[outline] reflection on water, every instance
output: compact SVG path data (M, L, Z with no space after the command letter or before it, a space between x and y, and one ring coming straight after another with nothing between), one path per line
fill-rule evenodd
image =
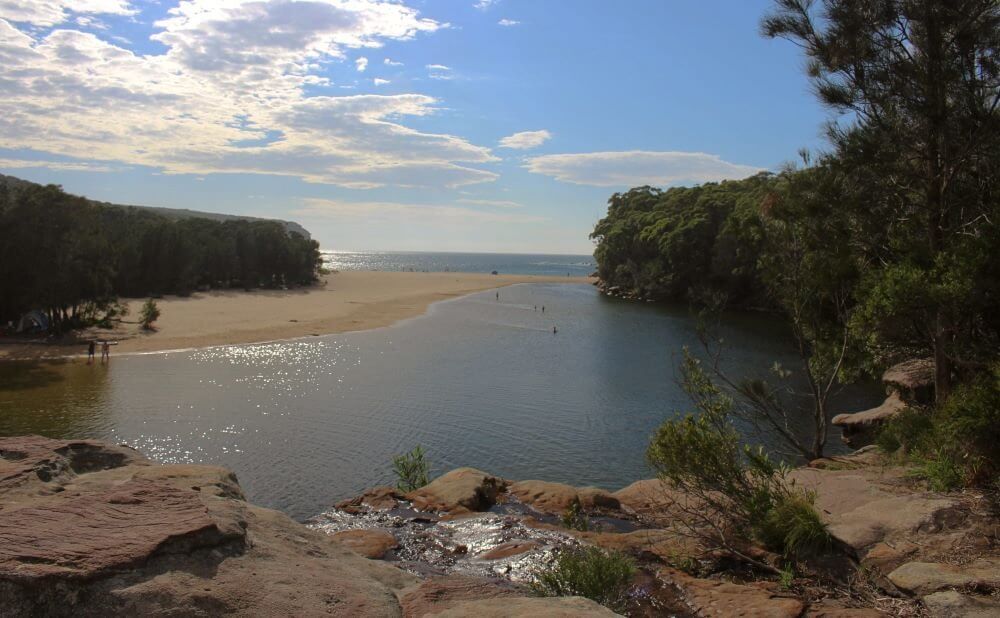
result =
M514 479L535 478L616 488L649 475L643 456L650 433L668 415L688 407L675 382L675 368L682 345L695 343L694 320L683 310L606 299L586 285L522 285L502 290L500 303L490 291L435 305L427 315L390 328L281 343L213 348L192 352L112 358L110 369L80 361L53 365L0 365L0 434L37 433L54 436L91 437L130 444L160 461L219 464L235 470L251 500L304 519L370 486L391 482L389 466L392 456L423 443L438 472L466 464ZM725 335L732 348L730 364L734 372L764 375L775 359L792 368L795 363L780 325L760 316L732 316ZM845 406L864 406L878 393L853 394Z

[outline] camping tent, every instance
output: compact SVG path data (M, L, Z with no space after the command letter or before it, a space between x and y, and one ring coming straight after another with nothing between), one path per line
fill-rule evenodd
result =
M40 310L33 310L22 315L18 323L17 330L18 333L29 332L36 332L47 331L49 327L49 321L47 316Z

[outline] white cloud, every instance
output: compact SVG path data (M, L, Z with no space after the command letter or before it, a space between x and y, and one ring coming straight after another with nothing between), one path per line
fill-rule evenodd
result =
M383 64L389 66L402 66L403 64L402 62L394 61L387 57L383 60Z
M498 25L505 27L511 27L519 25L521 23L520 21L503 18L498 21Z
M117 171L115 168L105 165L94 164L87 162L62 161L10 159L0 158L0 169L15 169L44 168L62 171L110 172Z
M679 184L713 182L728 179L741 179L765 170L756 167L725 162L719 156L702 153L682 152L625 151L546 155L530 158L526 161L525 168L534 173L550 176L562 181L576 184L607 187L630 187L644 185L665 186Z
M385 79L381 78L374 78L372 83L376 86L380 86L385 85L390 83L390 80Z
M515 149L531 149L540 146L551 138L551 133L546 130L539 130L537 131L529 131L519 132L503 138L499 142L499 146L504 148Z
M484 11L490 9L494 5L499 3L499 0L477 0L473 7Z
M360 57L355 60L355 65L358 72L364 72L368 65L368 58L364 57Z
M497 160L488 149L456 136L415 131L404 125L407 118L437 113L437 100L423 95L306 97L303 88L330 83L321 73L323 63L344 58L344 49L377 47L387 40L404 40L440 26L400 3L380 0L318 0L297 3L293 11L288 0L182 0L157 27L153 37L167 47L165 53L140 55L88 33L69 29L45 31L0 20L0 132L5 149L27 149L87 161L99 167L115 161L154 167L166 173L206 174L236 172L296 176L311 181L361 188L386 185L457 186L496 180L497 174L468 166ZM99 0L72 2L72 10L99 5ZM103 0L106 9L127 7L126 3ZM0 0L0 4L9 14L12 0ZM24 1L16 6L37 6Z
M66 22L69 18L71 12L82 14L105 14L130 15L136 12L127 0L0 0L0 18L12 22L28 23L35 26L50 27Z
M456 201L459 203L474 205L486 206L502 208L523 208L523 205L513 201L501 200L477 199L463 198Z
M446 65L438 64L428 64L424 67L433 71L449 71L452 69Z
M547 218L525 214L477 210L453 205L425 204L417 204L393 202L375 202L371 201L355 202L314 198L304 198L302 208L292 211L293 216L304 218L343 220L360 219L367 223L377 222L381 220L394 224L409 222L424 224L463 224L480 225L485 223L494 224L528 224L546 222Z

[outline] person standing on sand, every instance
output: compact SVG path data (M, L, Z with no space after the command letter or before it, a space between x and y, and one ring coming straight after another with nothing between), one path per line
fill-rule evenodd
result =
M88 344L88 359L87 364L92 364L95 356L96 345L94 340L90 340Z
M496 294L496 300L499 301L499 291L497 291Z

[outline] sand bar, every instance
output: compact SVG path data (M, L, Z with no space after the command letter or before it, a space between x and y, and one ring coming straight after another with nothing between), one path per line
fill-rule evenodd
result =
M166 297L157 301L162 313L155 332L142 332L135 323L124 323L113 330L91 329L55 343L37 344L0 342L0 360L56 358L86 354L85 341L91 337L119 341L113 351L114 355L266 341L370 329L391 325L401 320L421 315L435 302L479 291L523 283L590 283L594 280L586 277L557 277L460 273L433 273L344 271L325 276L316 287L292 290L216 291L197 293L189 297ZM136 320L143 299L130 301L130 314L125 320Z

